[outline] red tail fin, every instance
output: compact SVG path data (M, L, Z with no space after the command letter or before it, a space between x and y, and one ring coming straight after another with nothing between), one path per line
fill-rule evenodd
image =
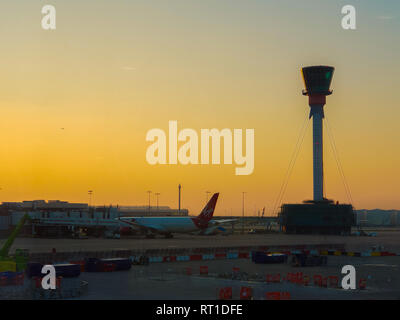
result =
M206 222L210 221L212 219L214 211L217 201L219 194L220 193L215 193L204 208L198 217L201 221Z

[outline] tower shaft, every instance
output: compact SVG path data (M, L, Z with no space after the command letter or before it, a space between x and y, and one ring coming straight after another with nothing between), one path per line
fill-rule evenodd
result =
M323 199L323 161L323 127L322 123L324 116L323 105L310 105L311 108L310 115L313 119L313 195L314 201L322 201Z

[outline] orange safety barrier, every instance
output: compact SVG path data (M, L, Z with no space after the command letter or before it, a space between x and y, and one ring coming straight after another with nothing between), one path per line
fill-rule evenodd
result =
M281 294L280 299L283 300L290 300L291 298L290 292L281 292Z
M280 300L280 292L266 292L266 300Z
M219 293L219 300L231 300L232 298L232 287L226 287L224 288L220 288Z
M250 287L241 287L240 294L240 300L251 300L252 298L252 288Z
M62 277L60 276L56 278L56 288L60 288L61 286Z
M198 254L196 255L190 255L190 261L195 261L202 260L202 255Z
M7 277L3 276L1 276L0 279L0 286L6 286L8 284L8 280Z
M240 271L240 268L236 267L232 267L234 268L232 269L234 273L236 273Z
M303 284L303 274L302 272L298 272L295 274L294 283L299 284Z
M328 277L322 277L322 281L321 286L324 287L328 287Z
M386 252L381 252L381 256L396 256L396 253Z
M308 286L308 285L310 281L310 277L306 275L304 275L303 278L303 284L304 286Z
M339 280L337 276L331 276L327 277L329 278L329 286L333 288L337 288L339 284Z
M238 258L249 258L249 253L247 252L241 252L238 254Z
M266 292L265 297L266 295L266 300L290 300L291 298L290 292Z
M208 266L200 266L200 275L208 275Z
M272 277L272 282L276 283L280 283L281 281L281 277L280 273L276 274Z
M111 272L115 271L116 265L113 263L104 263L103 266L102 271L105 272Z
M175 262L176 260L176 256L164 256L163 258L163 262Z
M315 275L313 276L314 284L315 285L321 287L322 285L322 276L320 275Z
M274 275L272 274L267 274L266 277L266 282L269 283L280 283L281 281L281 276L279 273Z
M24 281L24 275L22 272L21 274L17 274L15 278L15 280L14 280L16 285L23 285Z
M42 287L41 283L42 279L41 277L33 277L33 279L35 282L35 287L38 288L42 288Z
M302 279L303 275L302 272L299 272L295 273L287 273L287 275L286 280L290 282L291 283L302 283Z
M362 278L360 278L359 281L359 289L364 290L366 289L366 279Z

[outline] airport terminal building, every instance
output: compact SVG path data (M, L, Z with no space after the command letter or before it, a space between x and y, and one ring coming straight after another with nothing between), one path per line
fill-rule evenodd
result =
M54 200L32 200L34 201L10 202L3 202L0 206L0 233L7 233L14 227L15 227L25 214L29 215L31 223L24 227L23 233L38 236L69 237L80 237L82 234L89 235L113 237L114 233L118 235L121 225L117 218L128 216L188 216L188 209L175 209L165 206L160 207L138 206L90 206L86 203L71 203L66 201Z

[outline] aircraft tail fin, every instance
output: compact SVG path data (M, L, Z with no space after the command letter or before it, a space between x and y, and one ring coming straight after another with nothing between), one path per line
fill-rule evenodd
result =
M211 198L207 204L203 209L199 215L198 218L199 219L202 221L207 222L211 220L213 216L219 193L215 193Z

